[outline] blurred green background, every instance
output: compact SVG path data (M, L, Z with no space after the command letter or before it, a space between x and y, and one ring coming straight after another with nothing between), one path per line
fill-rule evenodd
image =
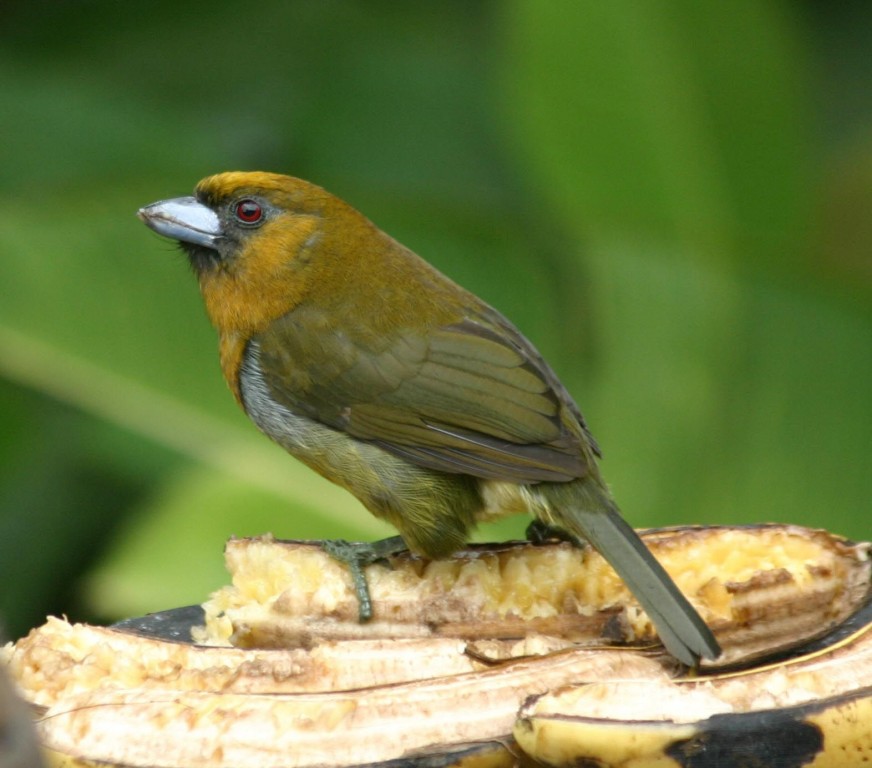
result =
M227 536L271 532L284 537L375 537L385 532L356 502L290 459L256 432L232 401L219 372L213 335L182 254L135 219L136 208L157 199L189 193L198 178L220 170L259 169L293 173L323 185L511 317L549 358L580 404L605 451L604 471L634 525L792 521L869 539L872 348L872 5L867 3L665 0L602 2L598 0L409 3L328 1L182 2L50 1L4 5L0 41L0 614L14 637L53 613L101 621L198 601L225 581L221 550ZM481 532L487 538L519 536L527 521L517 520Z

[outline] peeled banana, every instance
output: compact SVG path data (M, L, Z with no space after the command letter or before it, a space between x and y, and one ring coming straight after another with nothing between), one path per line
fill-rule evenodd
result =
M866 760L872 731L866 684L872 685L872 646L862 611L870 584L868 546L800 527L771 525L739 528L693 528L650 532L644 539L711 626L725 650L724 657L690 677L659 648L650 622L605 562L595 553L559 543L474 546L447 561L431 562L407 555L370 568L367 574L376 610L372 623L359 625L354 594L345 570L314 545L261 538L229 541L225 552L233 582L206 601L196 644L146 633L74 624L55 618L0 651L0 659L36 713L40 737L55 766L283 767L391 764L434 768L452 765L481 768L516 765L521 758L555 766L786 765L838 765L847 753ZM833 640L846 626L857 630L855 636Z

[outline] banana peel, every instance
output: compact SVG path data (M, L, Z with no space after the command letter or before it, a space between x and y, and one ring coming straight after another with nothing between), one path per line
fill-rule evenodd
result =
M679 679L600 681L568 686L528 700L522 708L514 729L515 740L525 753L548 766L606 765L623 768L661 768L704 765L767 766L773 768L813 765L819 768L838 768L872 762L872 624L865 623L856 634L817 651L761 668L750 668L738 673ZM872 619L868 605L864 621Z
M742 741L735 733L751 733L746 745L767 765L800 765L771 759L779 739L816 765L844 765L845 749L867 758L864 744L872 743L872 718L863 717L872 678L865 634L835 643L831 636L865 604L870 582L869 546L798 526L674 529L646 533L646 542L714 630L725 651L723 659L687 678L658 646L650 623L609 567L596 554L559 543L476 546L438 564L403 555L367 571L375 607L374 622L360 627L350 580L316 545L263 538L230 541L225 554L234 579L207 602L195 643L116 628L89 627L52 619L0 653L0 659L37 713L40 736L54 766L333 766L372 765L486 768L530 761L556 766L569 765L721 765L718 756ZM817 642L817 655L799 655Z

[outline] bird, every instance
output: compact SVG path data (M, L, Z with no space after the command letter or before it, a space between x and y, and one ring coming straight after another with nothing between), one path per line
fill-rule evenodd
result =
M162 200L139 209L137 216L152 230L180 243L196 276L208 316L217 331L221 370L235 399L258 428L296 458L355 496L372 514L398 529L398 546L430 559L446 558L464 546L477 522L526 512L544 529L556 530L575 543L589 542L613 566L650 618L666 651L688 667L721 654L713 633L623 517L599 469L600 450L574 400L540 353L505 316L377 227L352 206L313 183L286 175L257 171L231 171L208 176L196 185L194 195ZM354 566L356 557L339 544L330 552Z

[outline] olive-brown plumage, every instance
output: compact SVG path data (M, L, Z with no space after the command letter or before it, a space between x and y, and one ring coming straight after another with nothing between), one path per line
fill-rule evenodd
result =
M620 515L600 475L596 461L598 450L575 403L542 357L507 319L384 233L350 206L309 182L275 174L234 172L208 177L198 184L195 197L164 201L142 209L139 216L152 228L183 243L197 275L208 313L219 334L221 368L236 398L258 427L306 464L356 495L372 513L394 524L411 550L432 557L446 556L462 546L476 521L524 511L578 539L587 538L619 572L649 614L669 651L687 664L720 651L710 631Z

